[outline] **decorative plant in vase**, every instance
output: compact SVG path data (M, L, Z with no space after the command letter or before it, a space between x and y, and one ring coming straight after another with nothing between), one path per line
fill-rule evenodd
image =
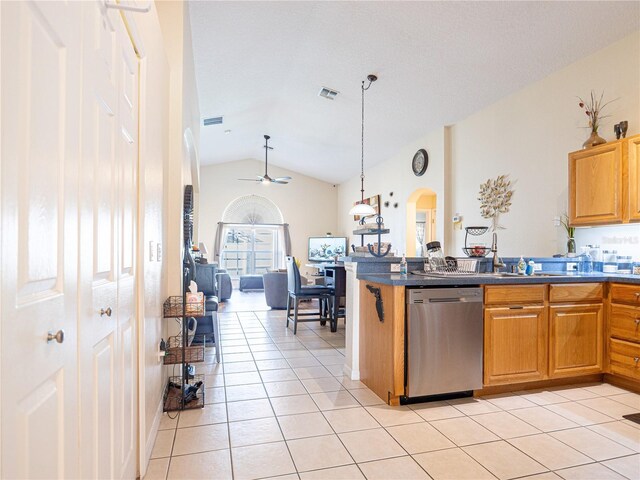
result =
M591 135L583 144L583 148L587 148L606 143L606 140L599 136L598 132L602 119L610 117L607 115L602 115L602 110L609 104L617 99L607 102L603 104L603 100L604 92L601 93L599 100L593 90L592 90L589 98L586 102L579 96L579 107L584 109L585 113L589 118L589 123L587 128L591 128Z
M568 238L567 243L567 254L576 254L576 245L574 236L575 232L575 227L569 226L569 218L566 212L562 214L560 221L561 225L565 228Z
M503 229L504 227L500 226L498 222L500 214L507 213L512 203L511 200L514 192L511 181L507 179L508 175L499 175L495 180L489 179L484 183L480 185L480 190L478 199L481 203L481 214L483 218L491 219L492 223L491 229L495 232L498 229Z

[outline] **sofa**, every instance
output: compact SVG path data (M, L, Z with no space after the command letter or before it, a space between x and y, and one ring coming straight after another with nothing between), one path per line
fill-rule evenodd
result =
M288 300L288 291L287 274L286 270L280 270L270 271L264 274L263 275L263 279L265 298L267 305L273 309L286 309ZM301 277L301 282L304 286L308 283L306 277Z

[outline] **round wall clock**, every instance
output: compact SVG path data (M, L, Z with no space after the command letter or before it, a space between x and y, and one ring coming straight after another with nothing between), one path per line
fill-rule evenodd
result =
M420 176L424 174L427 169L429 160L427 151L424 149L419 149L413 157L412 162L412 166L413 172L416 176Z

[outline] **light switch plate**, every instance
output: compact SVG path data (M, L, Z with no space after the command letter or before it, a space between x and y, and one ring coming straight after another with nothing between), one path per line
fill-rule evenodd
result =
M391 263L390 266L390 271L393 273L399 273L400 271L400 263Z
M149 241L149 261L152 262L155 260L156 249L154 241Z
M537 271L542 271L542 264L540 263L534 263L534 272Z
M162 247L161 243L157 243L157 253L156 258L158 262L161 262L162 260Z

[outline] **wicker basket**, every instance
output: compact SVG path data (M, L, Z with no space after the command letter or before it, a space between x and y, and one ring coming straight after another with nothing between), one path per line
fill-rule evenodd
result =
M168 339L166 352L164 358L164 364L178 364L183 362L183 358L182 336L173 336ZM187 363L203 362L205 355L205 345L204 343L200 346L184 346L184 362Z
M165 389L164 395L163 410L166 412L187 409L203 408L205 403L205 395L204 382L197 393L197 398L190 402L185 403L183 400L182 377L178 376L171 376ZM189 384L193 385L199 381L204 381L204 375L195 375ZM176 388L175 385L180 385L180 388Z
M196 316L194 317L204 316L205 312L204 296L201 293L192 300L188 299L185 309L183 306L183 296L172 296L168 297L163 306L163 314L165 318L189 316Z

